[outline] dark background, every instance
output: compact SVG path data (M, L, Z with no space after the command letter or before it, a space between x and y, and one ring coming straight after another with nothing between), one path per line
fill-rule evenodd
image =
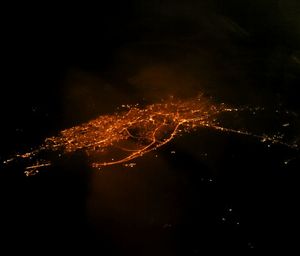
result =
M149 104L171 95L183 98L193 97L201 91L219 101L236 106L262 106L268 109L265 114L257 118L230 117L233 123L259 133L273 132L278 123L291 123L290 127L283 131L288 141L299 140L299 121L300 33L299 4L297 0L279 1L272 0L242 1L132 1L101 2L96 6L27 5L3 6L1 18L1 162L17 152L23 152L40 144L45 137L54 135L60 130L83 122L102 114L112 113L120 104L137 103ZM102 255L199 255L206 251L240 251L268 249L294 250L298 247L299 212L298 207L299 152L276 144L270 147L253 139L202 129L198 132L181 137L165 147L155 156L150 154L137 161L137 166L131 169L116 167L100 172L90 169L85 158L79 154L59 161L35 177L25 177L22 166L1 166L0 179L0 212L1 251L6 249L42 253L52 250L56 252L62 249L71 252L81 250L87 254L93 252ZM287 165L283 162L294 157Z

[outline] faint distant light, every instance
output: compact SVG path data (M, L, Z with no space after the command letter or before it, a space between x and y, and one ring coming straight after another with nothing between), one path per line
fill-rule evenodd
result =
M91 156L91 166L95 168L127 163L161 147L172 141L176 137L193 131L197 128L206 128L225 133L232 133L252 137L268 143L268 148L273 144L280 144L294 149L298 147L297 143L293 144L284 142L282 137L253 134L249 131L236 129L222 126L220 118L224 114L228 112L253 111L253 108L232 108L223 104L216 105L203 98L196 98L198 99L164 101L164 103L158 103L139 108L137 105L133 106L124 103L122 107L127 109L126 111L100 116L86 123L63 130L57 136L49 137L44 140L43 144L29 152L21 154L17 154L3 163L7 164L17 159L27 159L26 168L28 176L37 173L37 170L51 165L51 161L39 158L47 152L56 152L59 156L81 151L86 153L87 156ZM111 154L110 156L111 149L119 153L113 159ZM36 111L36 107L32 107L32 111ZM176 153L173 149L170 154ZM213 182L211 178L206 181ZM108 154L107 158L102 155ZM158 158L157 153L154 157Z

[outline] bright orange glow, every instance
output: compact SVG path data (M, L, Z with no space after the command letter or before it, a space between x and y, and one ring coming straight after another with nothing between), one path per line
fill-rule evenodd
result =
M18 158L27 159L31 161L39 157L40 153L46 151L56 152L59 154L70 154L79 151L84 152L89 158L92 167L99 168L111 165L124 164L131 167L136 164L129 162L149 152L157 149L174 139L179 133L190 132L200 127L206 127L225 132L231 132L256 137L263 141L282 144L291 147L296 146L283 143L278 138L274 137L254 135L249 132L222 127L217 121L219 115L225 112L236 112L243 109L231 108L224 104L216 105L212 104L207 100L200 96L199 98L185 101L175 100L150 105L144 108L140 108L137 106L123 106L127 110L110 115L104 115L81 125L77 126L61 131L59 135L54 137L46 138L43 145L31 152L17 155L13 158L4 162L8 163ZM50 161L40 159L26 167L25 175L33 175L38 173L39 169L51 165ZM119 158L111 158L116 155Z

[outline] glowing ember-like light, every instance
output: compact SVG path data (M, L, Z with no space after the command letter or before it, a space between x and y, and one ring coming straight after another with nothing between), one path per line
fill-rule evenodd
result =
M43 144L35 150L24 154L19 154L3 163L8 163L20 158L35 162L27 166L25 173L27 176L37 174L40 168L50 166L52 162L41 159L40 155L44 152L55 152L59 155L64 154L69 154L80 151L85 153L89 158L92 167L97 168L119 164L123 164L132 168L135 164L129 162L168 143L180 133L192 131L200 127L206 127L225 132L230 132L257 137L262 141L283 144L289 147L297 147L297 145L291 145L283 142L277 137L254 135L246 131L237 130L223 127L218 123L218 118L222 113L240 111L243 109L231 108L224 104L216 105L212 104L202 97L195 99L182 101L178 100L172 100L157 104L153 104L144 108L140 108L136 106L127 106L126 111L110 115L104 115L81 125L77 126L61 131L59 135L54 137L46 138ZM115 159L111 156L119 156Z

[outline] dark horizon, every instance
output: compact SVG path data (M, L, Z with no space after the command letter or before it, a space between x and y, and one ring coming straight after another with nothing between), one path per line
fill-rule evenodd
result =
M299 143L300 109L298 90L300 78L300 5L296 0L280 1L263 0L247 1L190 0L184 1L154 0L150 2L130 0L101 3L98 7L86 6L7 6L2 21L2 60L1 113L2 121L0 162L19 152L25 152L40 145L46 137L57 135L58 131L81 124L99 116L119 112L118 108L127 104L149 105L171 97L188 100L202 94L216 104L225 103L233 107L241 108L247 106L264 108L265 112L252 116L248 115L224 116L224 123L258 134L273 134L279 131L284 134L283 140L289 143ZM267 145L254 138L200 128L197 132L180 136L156 152L138 159L134 168L115 166L104 171L90 169L87 157L79 152L59 160L49 168L32 177L25 177L22 164L6 166L1 163L0 179L1 185L1 247L4 253L6 248L42 253L52 250L79 251L109 255L200 255L207 251L223 251L298 250L299 211L298 207L299 149L294 150L280 145Z

